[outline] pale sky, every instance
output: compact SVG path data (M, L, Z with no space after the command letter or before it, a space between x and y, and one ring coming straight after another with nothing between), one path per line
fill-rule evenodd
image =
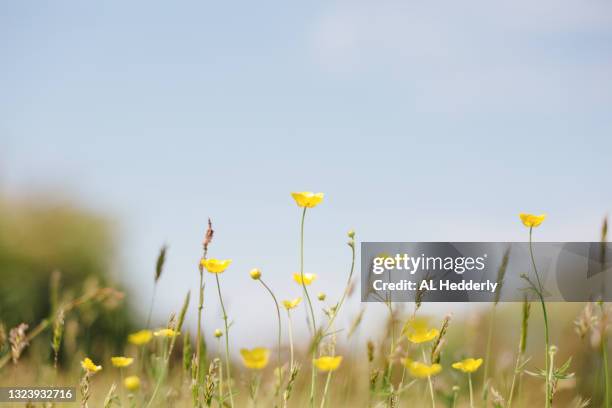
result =
M321 277L312 288L338 296L350 262L345 233L352 227L363 241L522 241L526 234L516 215L521 211L549 213L547 224L537 231L539 240L560 241L596 240L602 217L611 210L612 84L612 3L605 1L515 1L509 4L481 1L441 2L383 1L242 2L135 2L19 1L0 4L0 188L10 195L43 189L106 214L120 226L122 268L115 273L127 286L138 309L145 312L150 297L155 256L161 243L170 245L166 271L161 281L155 317L161 322L180 305L187 289L197 292L197 265L207 216L212 218L218 233L209 255L235 261L222 278L237 344L270 343L275 323L271 301L261 287L248 278L248 270L257 265L280 298L296 297L301 289L289 277L298 267L299 212L289 195L292 190L324 191L325 203L308 213L305 268ZM216 295L208 285L205 323L209 329L222 325ZM371 322L384 310L373 305L367 312Z

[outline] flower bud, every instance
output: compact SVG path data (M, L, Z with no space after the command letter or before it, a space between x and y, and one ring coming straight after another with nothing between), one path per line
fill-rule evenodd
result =
M258 268L254 268L249 272L251 277L254 280L259 280L262 274L260 269Z
M349 238L354 239L355 235L355 232L352 228L347 234Z
M218 338L222 337L223 335L223 333L221 329L215 329L214 334L215 337Z
M319 292L317 296L318 300L323 301L326 299L326 294L323 292Z

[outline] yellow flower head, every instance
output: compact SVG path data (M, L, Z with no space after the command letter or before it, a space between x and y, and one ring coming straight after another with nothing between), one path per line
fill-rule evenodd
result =
M259 370L264 368L267 366L269 358L269 351L267 348L260 347L252 349L241 349L240 352L242 357L243 363L247 368Z
M140 387L140 381L139 377L135 376L129 376L124 379L124 387L130 391L135 391L139 389Z
M290 193L299 207L308 208L312 208L316 206L323 201L324 193L302 192L294 192Z
M546 214L537 215L522 213L519 214L519 215L522 222L526 227L531 228L539 226L545 219L546 218Z
M178 332L172 329L166 328L162 328L164 329L159 329L152 334L157 337L167 337L169 338L174 337L180 335L180 332Z
M147 343L151 340L153 333L149 330L142 330L137 332L133 333L128 336L128 341L133 344L136 345L143 345Z
M218 329L215 329L214 333L214 337L219 338L223 336L223 332L222 330L217 328Z
M91 373L95 373L101 370L103 366L97 365L95 365L93 361L89 358L85 358L81 363L82 368L86 370L87 372Z
M452 363L452 367L465 373L471 373L476 371L480 367L483 362L483 358L476 359L472 358L468 358L458 362Z
M126 367L132 364L134 359L129 357L117 356L115 357L111 357L111 361L114 367Z
M410 375L416 378L426 378L434 376L440 373L442 369L441 365L436 363L429 365L417 361L413 361L409 359L405 359L403 362L408 371Z
M428 328L426 320L421 319L417 319L413 318L407 322L403 329L402 333L406 335L409 341L416 344L421 343L427 342L435 339L439 335L439 331L434 328Z
M317 295L318 300L321 301L325 301L326 297L326 294L323 292L319 292Z
M260 269L258 268L253 268L249 273L252 279L256 280L260 279L260 278L262 274Z
M223 273L231 263L232 261L231 259L221 260L212 258L210 259L202 259L201 264L209 273L213 273L217 274L219 273Z
M295 308L299 305L302 300L301 296L292 300L284 300L283 303L284 307L288 310L294 309Z
M323 356L314 360L314 364L318 370L325 372L333 371L337 369L340 365L342 361L342 356Z
M298 284L302 285L302 284L306 285L310 285L317 277L317 275L313 273L304 273L303 276L303 280L302 278L302 274L297 272L293 274L293 278Z

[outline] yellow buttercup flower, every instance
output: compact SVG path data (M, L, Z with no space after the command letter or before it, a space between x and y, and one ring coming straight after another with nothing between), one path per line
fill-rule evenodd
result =
M133 333L128 336L128 341L133 344L136 345L143 345L147 343L151 340L153 333L149 330L142 330L137 332Z
M256 280L260 279L260 278L262 274L260 269L258 268L253 268L249 273L252 279Z
M407 368L410 375L416 378L426 378L434 376L440 373L442 369L441 365L436 363L430 365L417 361L413 361L409 359L405 359L404 362L405 367Z
M314 360L314 364L320 371L327 372L336 370L340 365L342 361L342 356L323 356Z
M545 214L537 215L522 213L519 214L519 215L522 222L525 226L529 228L533 228L539 226L545 219L547 215Z
M289 310L293 309L299 305L302 300L301 296L292 300L284 300L283 303L284 307L288 310Z
M439 335L439 331L434 328L428 328L426 320L420 319L415 319L413 318L407 322L403 329L402 333L406 335L409 341L416 344L421 343L427 342L435 339Z
M201 264L209 273L213 273L217 274L219 273L223 273L231 263L233 261L230 259L221 260L212 258L210 259L202 259Z
M302 284L306 285L310 285L317 277L317 275L313 273L304 273L303 276L303 280L302 278L302 274L298 272L293 274L293 278L298 284L302 285Z
M140 387L140 381L139 377L135 376L129 376L124 379L124 387L130 391L135 391L139 389Z
M117 356L115 357L111 357L111 361L114 367L126 367L132 364L134 359L129 357Z
M180 332L178 332L172 329L166 328L162 329L159 329L152 334L157 337L167 337L169 338L174 337L180 335Z
M294 192L290 193L299 207L308 208L312 208L316 206L321 203L324 197L324 193L302 192Z
M95 373L101 370L102 366L94 364L94 362L89 358L85 358L81 363L82 368L86 370L87 372L91 373Z
M252 349L241 349L240 352L242 357L243 363L247 368L259 370L264 368L267 366L269 358L269 351L267 348L260 347Z
M458 362L452 363L452 367L465 373L471 373L476 371L480 367L483 362L483 358L476 359L472 358L468 358Z

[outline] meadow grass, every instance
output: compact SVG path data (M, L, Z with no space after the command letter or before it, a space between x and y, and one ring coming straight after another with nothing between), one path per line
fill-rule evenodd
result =
M528 230L533 271L525 276L541 306L534 311L526 297L522 304L498 304L499 297L489 310L477 308L469 316L436 318L422 311L422 292L411 307L384 299L380 304L364 305L356 314L338 318L353 295L355 283L356 233L349 230L346 284L337 301L320 292L316 306L310 290L317 275L304 273L306 213L324 200L321 193L298 192L292 194L300 210L299 251L299 272L292 276L303 292L303 298L281 300L261 269L254 268L248 273L272 299L269 316L277 328L275 342L265 347L256 344L240 350L241 361L232 360L231 322L225 304L221 281L223 273L232 273L230 259L208 258L213 236L212 222L208 224L198 269L197 307L191 308L191 292L186 293L180 308L170 315L164 327L151 328L149 316L142 324L142 329L130 335L121 351L109 346L87 351L74 344L73 322L78 320L79 310L90 304L122 299L122 294L111 288L98 288L75 297L62 296L60 273L51 274L50 285L51 315L39 323L25 322L9 329L0 321L0 386L21 385L52 385L78 386L80 407L287 407L528 407L610 407L607 333L610 310L606 304L546 304L532 244L532 231L544 221L543 216L520 215ZM224 327L213 330L204 325L206 280L213 279L214 293L221 307ZM302 307L307 307L309 339L295 338L293 312ZM379 331L366 331L360 326L365 313L387 316ZM164 245L157 260L153 284L157 288L167 253ZM184 327L191 310L197 316L197 332L193 339ZM505 252L497 281L502 286L510 252ZM217 341L216 351L208 348L204 340L206 332ZM602 231L602 243L606 240L607 220ZM148 311L154 308L154 294Z

